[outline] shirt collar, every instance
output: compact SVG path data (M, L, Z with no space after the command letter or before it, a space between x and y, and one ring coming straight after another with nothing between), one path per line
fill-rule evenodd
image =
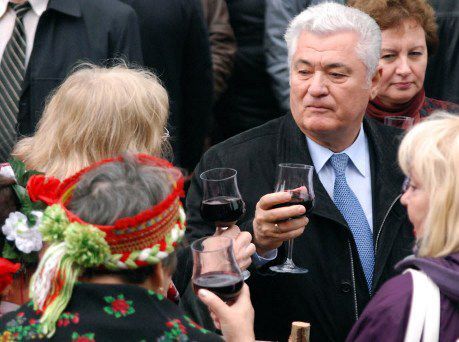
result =
M353 144L340 153L346 153L356 168L365 178L367 174L365 151L367 150L367 141L362 124L361 128L357 137ZM324 166L328 161L334 152L325 147L320 145L312 140L306 136L307 143L310 155L317 173L319 173Z
M29 2L33 11L35 12L37 16L41 16L46 9L48 4L49 0L29 0ZM5 14L9 1L10 0L0 0L0 18Z

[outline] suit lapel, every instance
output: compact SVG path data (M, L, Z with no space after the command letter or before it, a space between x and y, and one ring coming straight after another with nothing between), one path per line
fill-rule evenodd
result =
M375 266L373 276L373 287L378 286L378 281L384 269L388 257L391 251L393 244L401 225L388 227L386 224L383 228L381 226L387 213L400 194L403 177L397 163L396 158L397 147L399 143L400 137L395 131L385 136L381 135L381 131L372 120L365 119L364 122L365 131L370 142L370 152L372 183L373 221L373 235L375 244L379 234L384 234L384 248L381 248L381 235L379 238L379 245L377 250L375 250Z

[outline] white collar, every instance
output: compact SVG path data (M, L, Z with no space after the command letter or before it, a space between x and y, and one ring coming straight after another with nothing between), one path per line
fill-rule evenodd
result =
M356 139L353 144L340 153L346 153L349 157L352 162L361 175L365 177L367 172L366 163L365 153L366 149L366 137L363 128L363 123ZM306 136L307 143L310 155L317 173L319 173L324 166L328 161L334 152L325 147L318 144L311 139Z
M29 2L33 11L34 11L37 16L41 16L46 9L48 4L49 0L29 0ZM0 0L0 18L5 14L9 1L10 0Z

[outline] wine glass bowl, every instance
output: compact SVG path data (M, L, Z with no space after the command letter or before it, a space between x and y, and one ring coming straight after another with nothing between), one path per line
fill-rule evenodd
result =
M288 202L275 205L274 208L284 207L292 205L302 205L305 207L306 211L305 215L309 217L314 206L315 202L315 198L313 186L313 166L301 164L287 163L282 163L278 165L275 192L290 192L292 198ZM295 265L292 258L293 254L293 239L288 240L287 259L283 264L271 266L270 270L280 273L288 273L299 274L308 272L307 268L302 268ZM297 216L296 217L292 217L289 219L296 219L302 216Z
M235 224L245 212L245 204L242 199L237 184L237 171L230 168L215 168L203 172L200 176L203 186L203 197L201 205L201 215L204 220L215 223L217 227L228 227Z
M414 119L410 117L402 116L390 116L384 118L384 124L388 126L396 127L401 129L406 130L410 129L414 124Z
M221 236L207 237L194 241L191 246L194 262L192 279L193 289L196 294L201 289L205 289L214 293L225 301L233 301L239 294L243 284L243 277L234 255L232 239Z
M200 177L203 187L203 196L200 209L201 217L206 221L215 223L216 227L224 229L233 225L240 219L245 212L245 204L241 197L237 183L237 170L230 168L214 168L201 173ZM242 272L245 280L250 276L250 272L246 270Z

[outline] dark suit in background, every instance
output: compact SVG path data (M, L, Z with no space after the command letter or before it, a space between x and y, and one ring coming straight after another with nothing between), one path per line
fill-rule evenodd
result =
M430 57L426 73L425 86L427 96L433 98L456 103L459 103L459 0L428 0L437 13L436 14L438 28L439 46L436 54Z
M79 61L85 61L100 64L113 57L121 57L126 60L141 63L142 59L137 17L131 8L115 0L50 0L47 9L40 17L35 35L34 44L32 52L25 76L23 92L19 104L19 113L18 117L19 133L23 135L33 134L36 125L41 116L46 97L58 86Z
M257 270L251 270L251 276L247 281L250 287L252 300L255 310L255 334L258 339L287 341L292 321L306 321L311 323L311 341L343 341L369 300L370 296L353 237L348 225L318 178L314 173L315 206L304 233L295 240L293 259L296 265L310 270L308 274L276 274L268 270L268 265L281 263L285 257L284 249L279 247L277 259ZM275 183L276 167L281 162L312 164L305 137L289 114L222 142L207 151L198 165L187 198L187 236L189 241L214 234L215 228L201 218L202 185L199 175L204 170L219 167L230 167L237 170L240 193L246 204L247 211L238 223L241 230L253 231L252 225L256 204L262 196L273 191ZM395 129L377 124L372 120L364 119L364 129L369 141L372 189L373 217L373 234L375 250L375 264L373 278L373 294L388 279L395 275L394 264L410 254L413 243L413 234L406 213L399 200L403 176L397 165L396 156L399 138Z
M170 99L170 110L169 127L174 155L174 161L176 165L192 170L202 155L204 142L210 120L213 101L213 91L212 68L208 34L202 16L201 0L123 0L134 8L139 18L143 53L145 65L153 70L161 80L168 92Z

